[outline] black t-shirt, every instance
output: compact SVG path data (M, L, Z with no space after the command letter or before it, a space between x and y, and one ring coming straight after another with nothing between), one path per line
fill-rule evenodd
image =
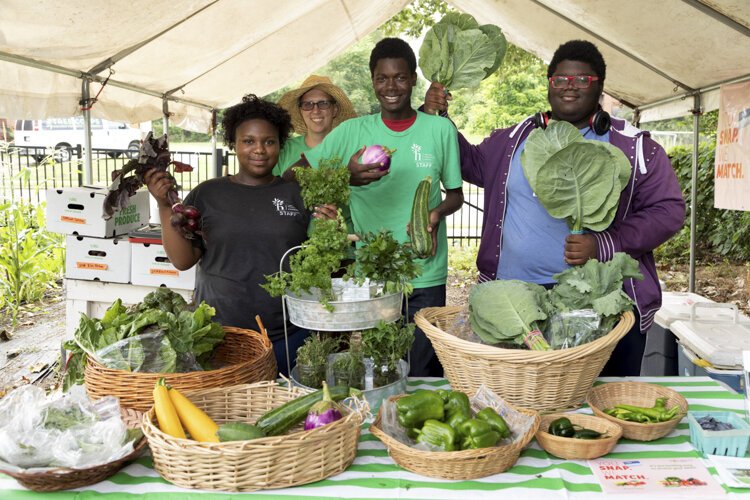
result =
M286 251L306 240L310 214L304 208L298 184L276 178L269 185L249 186L232 182L228 176L205 181L192 190L185 199L185 205L195 205L201 213L203 237L193 243L202 249L203 255L198 265L196 285L196 302L205 301L218 311L214 319L223 325L257 330L255 316L259 314L272 341L282 339L284 334L281 298L273 298L259 285L265 282L264 276L278 272L281 259ZM289 270L288 256L284 261L284 269Z

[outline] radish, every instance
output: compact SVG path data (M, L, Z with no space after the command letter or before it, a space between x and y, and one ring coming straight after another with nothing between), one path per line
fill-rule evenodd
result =
M390 169L391 158L396 149L390 149L381 145L371 145L366 148L362 156L362 164L368 164L381 163L379 170L383 171Z

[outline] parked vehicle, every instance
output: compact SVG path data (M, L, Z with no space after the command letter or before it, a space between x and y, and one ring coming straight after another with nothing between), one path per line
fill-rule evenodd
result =
M54 118L43 120L16 120L15 125L14 142L15 146L22 146L55 149L59 161L69 161L72 155L72 148L79 144L84 144L84 126L83 117L77 116L66 118ZM91 118L91 148L119 150L127 151L128 157L135 157L139 149L142 133L140 129L131 127L125 123L109 121L97 118ZM113 151L109 156L116 157L122 153ZM44 155L34 154L35 158L40 161Z

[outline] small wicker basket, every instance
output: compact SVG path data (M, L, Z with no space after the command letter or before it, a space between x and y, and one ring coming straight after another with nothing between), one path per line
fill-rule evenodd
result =
M613 450L622 434L622 428L617 424L595 416L576 413L559 414L549 414L542 417L539 429L536 434L537 441L544 450L555 456L566 459L588 460L604 456ZM575 425L600 432L605 436L598 439L584 439L560 437L547 432L551 422L561 417L566 417Z
M463 308L456 306L421 309L415 316L415 322L431 341L452 388L468 393L473 393L483 384L513 405L547 411L566 409L580 405L609 358L617 343L630 329L634 322L633 312L626 312L612 331L596 340L573 348L548 351L533 351L521 349L504 349L464 340L446 332L455 317Z
M623 437L639 441L652 441L665 436L672 432L688 411L688 404L684 397L672 389L649 383L628 381L607 383L594 387L588 394L587 401L594 414L617 424L623 428ZM658 397L667 398L666 407L671 408L675 405L680 407L678 415L667 422L647 423L632 422L619 419L606 414L603 410L611 408L618 404L625 404L644 407L652 407Z
M223 367L213 370L182 373L137 373L105 367L89 357L84 372L84 379L87 392L92 400L108 395L118 397L122 406L145 412L154 404L152 394L155 383L162 377L173 387L181 391L189 391L217 387L222 387L275 379L277 372L276 362L271 342L264 330L261 334L256 331L224 326L225 337L214 353L216 364Z
M310 431L302 431L301 424L289 434L252 440L217 443L200 442L172 437L162 432L155 423L154 409L143 416L142 427L149 441L155 469L162 477L176 485L188 488L242 492L289 487L319 481L341 472L349 466L355 458L363 415L363 410L351 409L342 419ZM218 423L233 422L253 423L266 412L310 391L294 387L283 387L273 382L260 382L238 386L208 389L187 394L191 401Z
M138 457L144 450L148 442L144 435L134 446L133 452L117 460L96 466L81 469L63 468L65 467L36 472L14 471L0 470L0 472L16 479L20 485L37 492L49 492L79 488L100 482L113 475L127 463ZM123 419L128 428L138 427L142 418L142 413L129 409L122 409Z
M448 452L433 452L413 448L389 435L381 429L382 405L378 415L370 428L370 432L383 442L392 458L399 466L418 474L435 478L455 480L466 480L484 477L503 472L507 470L515 464L519 457L522 449L530 442L538 428L540 419L536 411L514 407L515 410L534 419L533 423L522 437L509 444L486 448ZM390 396L389 400L394 401L407 395Z

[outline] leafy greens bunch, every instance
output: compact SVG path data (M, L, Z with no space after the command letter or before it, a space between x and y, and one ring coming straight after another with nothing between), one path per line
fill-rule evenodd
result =
M507 42L500 28L489 24L480 26L470 14L448 13L426 33L419 55L419 66L426 79L432 82L438 82L450 89L477 88L481 81L495 72L501 64L507 49Z
M320 160L318 168L294 167L295 177L301 188L301 195L306 208L311 211L317 206L325 204L333 204L340 207L348 204L350 191L350 172L338 157Z
M527 179L540 202L552 217L560 219L565 218L572 232L580 232L585 228L594 231L602 231L608 228L615 216L621 192L629 181L631 170L629 161L621 150L606 142L585 139L574 125L564 121L552 121L546 129L536 129L530 133L520 160Z
M507 342L521 345L527 333L534 330L546 331L547 320L559 312L587 309L593 309L601 319L600 327L604 331L610 331L617 322L621 314L632 309L632 300L622 291L623 281L628 278L643 279L637 261L625 253L618 252L607 263L592 259L581 266L573 266L553 276L557 283L551 290L545 290L542 286L515 280L498 280L475 285L470 292L469 300L470 322L473 330L485 343L492 344Z
M391 323L380 321L376 327L362 331L362 347L364 355L372 359L375 367L375 386L382 386L395 381L399 378L398 369L399 361L406 357L414 341L415 324L411 323L404 324L402 320Z
M377 233L367 233L360 238L360 244L355 251L355 262L348 267L345 279L353 279L356 284L362 284L368 277L371 281L384 282L384 292L389 293L403 291L409 295L413 289L410 281L421 273L421 266L415 262L417 258L411 246L400 242L395 239L390 231L382 229Z
M71 352L63 383L63 389L67 391L71 386L83 382L87 356L126 338L132 339L118 366L128 366L136 372L146 360L148 354L136 336L161 329L166 333L157 354L164 372L176 372L178 358L190 354L194 355L199 363L205 363L216 345L224 339L224 331L220 324L210 320L215 314L215 309L204 302L192 310L180 295L166 288L159 288L145 297L143 301L129 309L122 305L121 299L117 299L107 310L101 319L90 318L83 313L74 335L74 340L65 342L64 347Z

